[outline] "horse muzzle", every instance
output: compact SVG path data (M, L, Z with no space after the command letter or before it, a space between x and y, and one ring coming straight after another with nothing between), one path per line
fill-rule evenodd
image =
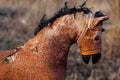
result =
M97 43L95 47L95 43L93 48L93 46L90 47L89 45L89 47L86 51L86 48L81 48L81 52L83 61L87 64L88 64L91 59L93 64L94 64L100 61L101 55L101 51L100 44L98 47ZM92 47L92 51L91 49ZM88 47L88 46L87 45L87 47ZM85 49L85 50L84 51L84 49Z
M89 40L89 43L87 40L83 40L83 41L80 45L78 44L80 46L81 50L82 58L85 63L88 64L91 59L93 64L94 64L98 62L100 60L101 56L101 40L97 41Z

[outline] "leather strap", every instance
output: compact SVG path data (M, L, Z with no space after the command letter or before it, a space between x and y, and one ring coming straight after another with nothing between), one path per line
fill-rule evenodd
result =
M88 29L89 28L85 27L78 39L77 41L77 45L78 43L80 45L84 37L88 31Z
M90 17L88 22L88 26L85 26L84 30L82 32L77 41L77 45L78 43L80 45L84 37L88 31L91 27L90 24L91 26L92 16L93 18L92 13L90 13Z

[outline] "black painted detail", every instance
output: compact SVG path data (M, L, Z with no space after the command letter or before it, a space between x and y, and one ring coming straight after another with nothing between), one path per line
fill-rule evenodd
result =
M87 65L89 63L90 57L92 55L82 55L83 62L84 61Z
M98 35L94 38L97 42L100 38L99 35Z
M98 62L99 62L99 61L101 57L101 53L96 53L98 54L93 54L92 57L92 63L94 64Z

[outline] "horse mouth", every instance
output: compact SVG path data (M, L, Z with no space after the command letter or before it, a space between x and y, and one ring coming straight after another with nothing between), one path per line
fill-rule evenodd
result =
M93 64L95 64L100 61L101 57L101 53L95 53L97 54L87 55L82 55L82 57L83 61L87 64L90 62L90 58Z

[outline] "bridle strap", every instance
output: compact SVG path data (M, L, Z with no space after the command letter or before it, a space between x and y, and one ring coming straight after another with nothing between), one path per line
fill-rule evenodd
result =
M77 44L79 44L80 45L84 37L88 31L91 27L91 23L93 15L92 14L91 12L90 15L90 16L87 27L85 25L85 28L82 32L80 36L78 37Z
M90 29L90 27L91 21L93 17L92 18L92 13L90 13L90 18L88 24L88 29Z

